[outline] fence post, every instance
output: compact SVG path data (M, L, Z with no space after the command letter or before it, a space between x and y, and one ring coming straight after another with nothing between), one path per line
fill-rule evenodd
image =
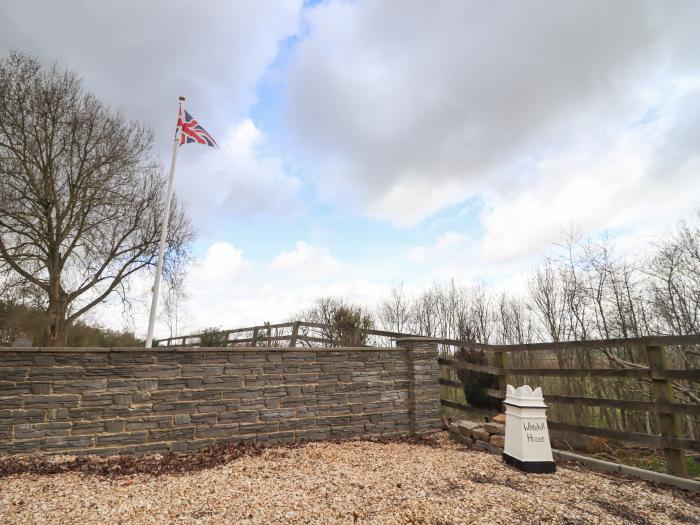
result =
M645 349L651 374L654 397L656 402L663 402L672 403L675 397L671 380L655 377L654 370L665 370L666 366L665 348L661 346L646 346ZM687 470L683 450L665 445L664 450L667 466L667 470L670 474L678 476L687 476ZM662 437L667 438L682 438L680 422L675 414L657 411Z
M505 369L506 365L505 352L499 349L495 351L495 366L500 369ZM497 378L498 384L498 388L502 399L505 399L505 395L507 384L507 377L504 375L498 375Z
M296 347L299 329L300 323L300 321L295 321L293 325L292 330L290 341L290 347Z
M258 326L254 327L252 337L252 341L251 345L252 347L256 347L257 346L258 330Z

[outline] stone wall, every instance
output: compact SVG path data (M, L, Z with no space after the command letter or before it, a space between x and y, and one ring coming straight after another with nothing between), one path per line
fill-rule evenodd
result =
M104 454L179 451L199 448L219 441L256 442L288 442L369 436L394 437L427 433L440 429L439 374L436 345L428 340L402 340L398 348L303 349L227 348L144 349L140 348L74 349L0 348L0 454L34 453Z

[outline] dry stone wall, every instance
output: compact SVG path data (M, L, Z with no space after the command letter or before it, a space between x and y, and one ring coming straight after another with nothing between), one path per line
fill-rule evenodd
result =
M74 349L0 348L0 454L39 453L104 454L179 451L199 448L219 441L254 442L290 442L364 436L394 437L427 433L440 429L439 374L436 345L428 340L403 340L399 348L301 349L226 348L212 349L189 348L170 349Z

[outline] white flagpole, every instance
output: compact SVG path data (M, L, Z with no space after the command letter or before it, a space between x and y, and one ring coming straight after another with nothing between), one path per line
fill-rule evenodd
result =
M174 140L167 189L164 214L162 224L156 272L152 292L152 298L148 329L145 346L147 348L151 348L152 344L155 320L156 316L159 290L164 255L164 251L167 234L172 196L173 194L173 184L177 153L179 148L180 135L176 132ZM180 109L179 116L184 117L183 109L185 97L179 97Z

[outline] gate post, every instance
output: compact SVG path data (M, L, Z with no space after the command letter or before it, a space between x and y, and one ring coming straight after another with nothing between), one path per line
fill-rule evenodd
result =
M439 431L442 427L439 379L438 344L436 339L421 337L406 337L396 339L396 346L407 349L409 410L409 434L414 437Z

